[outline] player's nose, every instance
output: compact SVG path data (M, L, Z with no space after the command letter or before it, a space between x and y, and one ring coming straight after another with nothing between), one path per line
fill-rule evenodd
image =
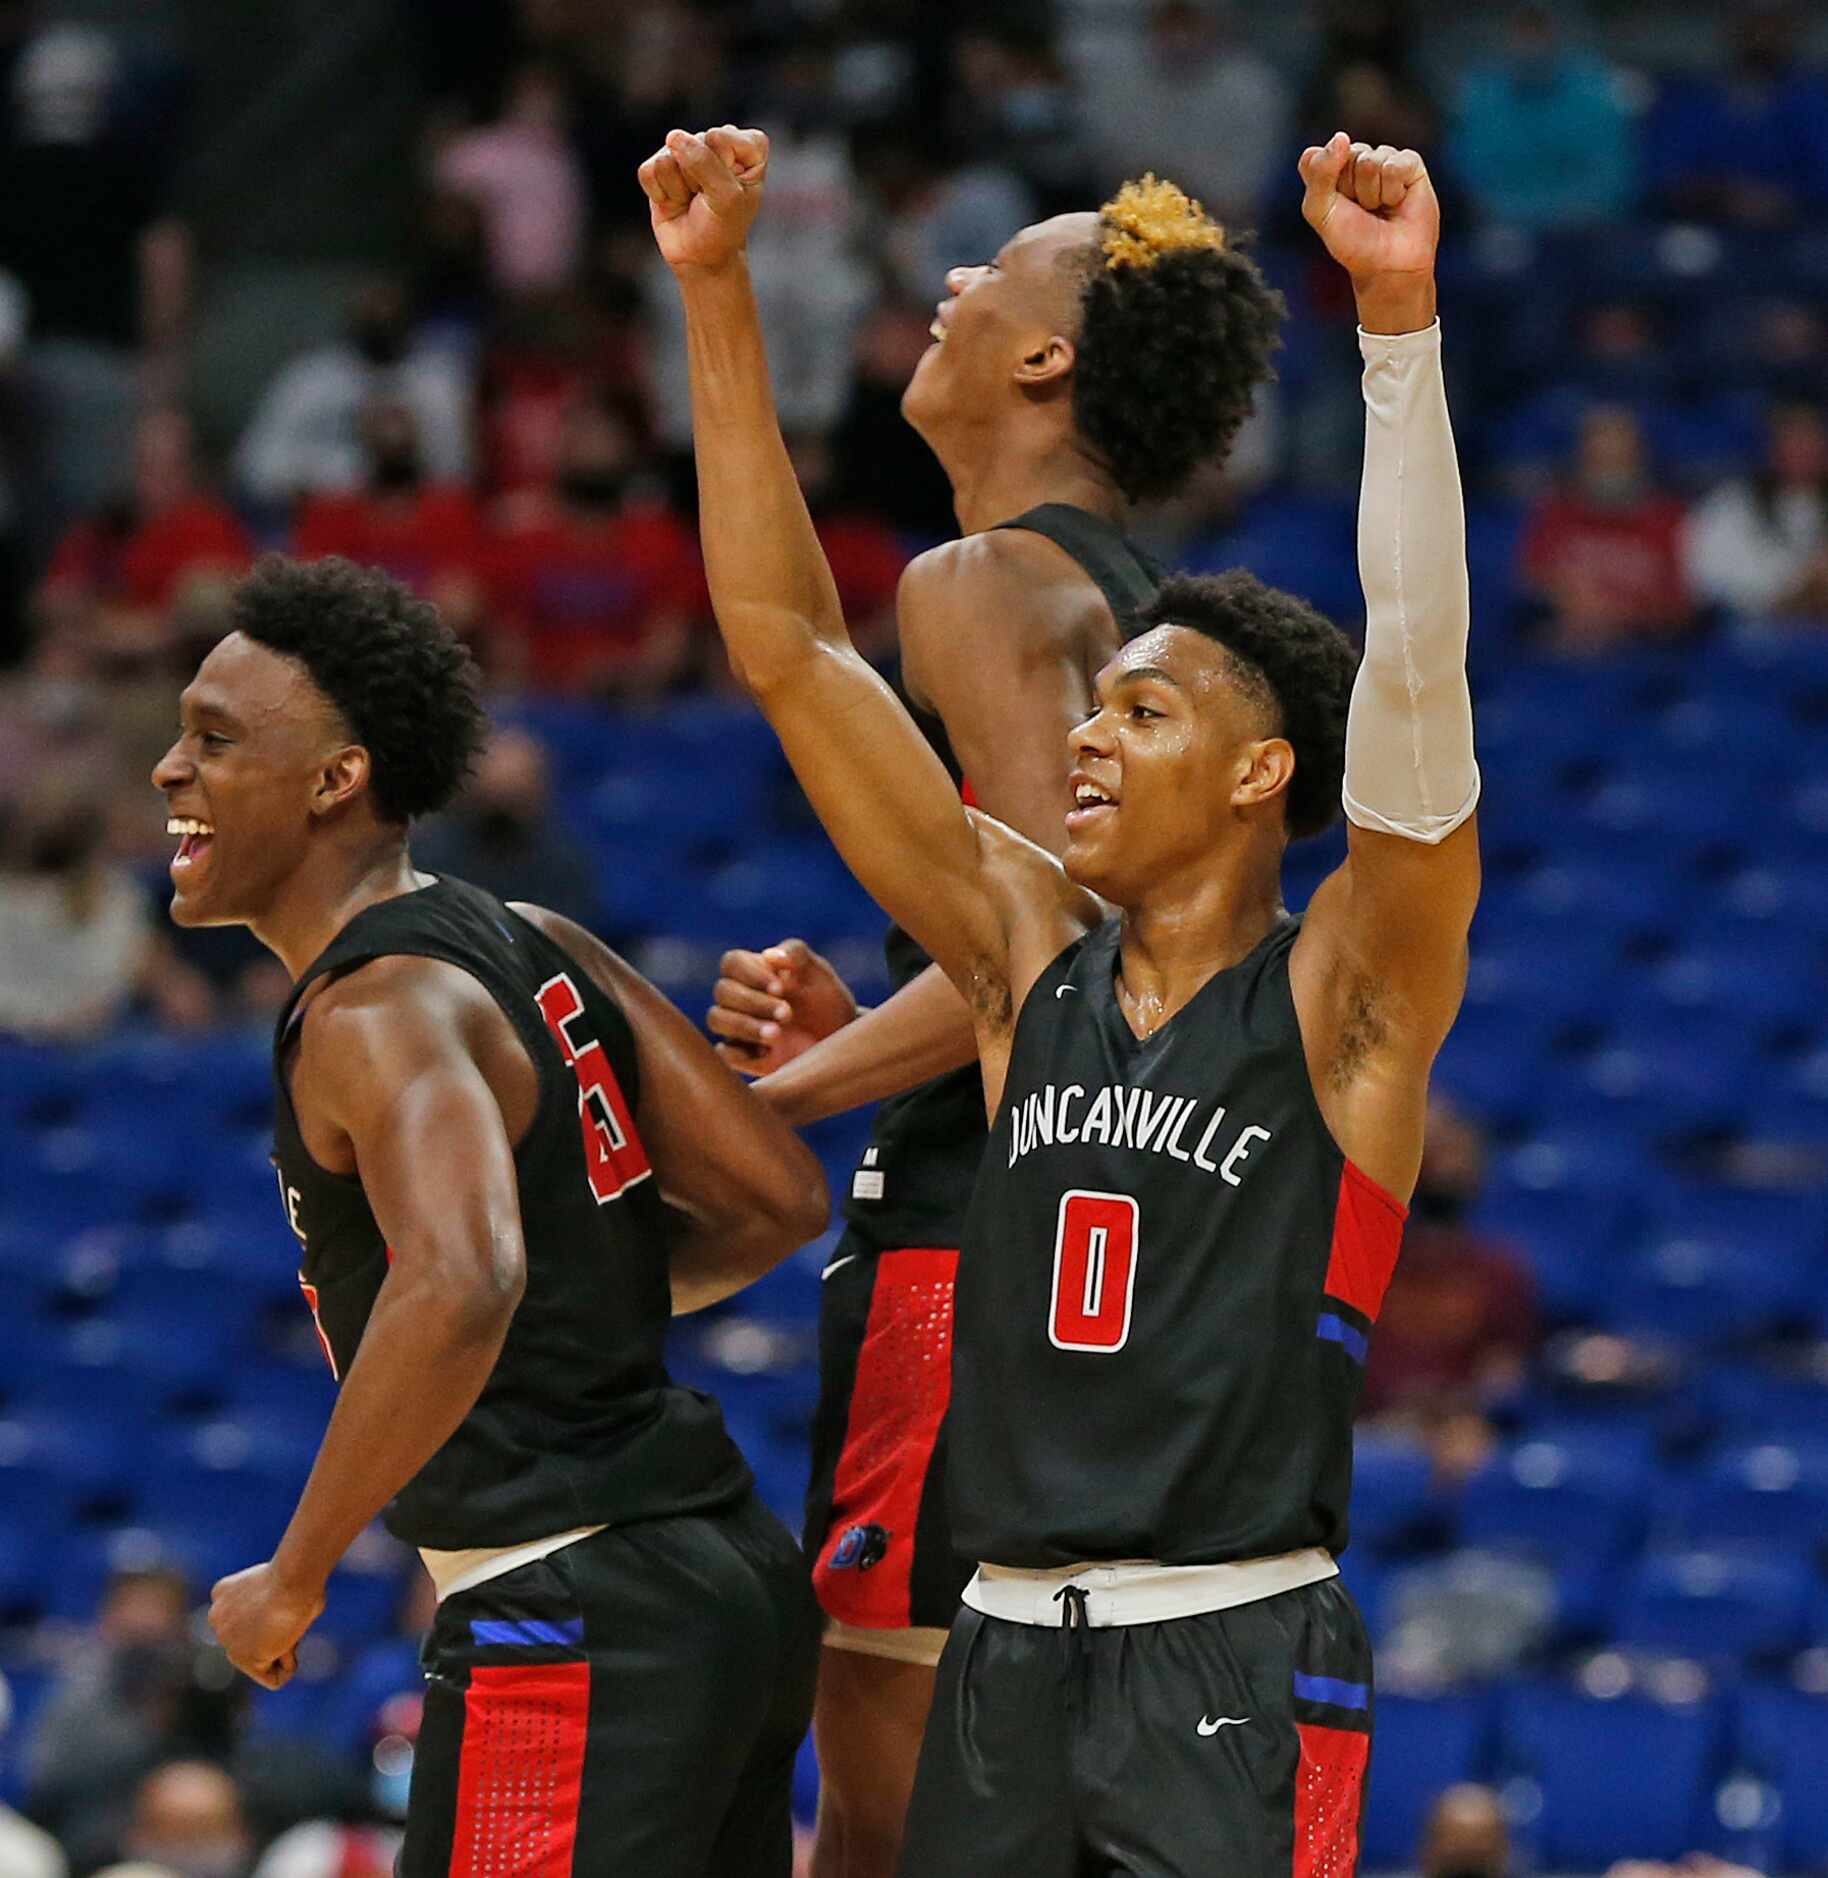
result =
M982 271L980 267L960 264L949 269L946 275L946 285L949 292L955 296L961 294L976 275Z
M175 741L154 766L151 775L152 787L165 793L178 786L188 779L191 772L188 764L181 754L180 744Z

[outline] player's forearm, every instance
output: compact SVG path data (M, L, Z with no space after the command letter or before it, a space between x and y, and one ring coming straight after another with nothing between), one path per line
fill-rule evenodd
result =
M497 1361L519 1296L484 1286L459 1296L430 1276L414 1278L397 1266L384 1284L342 1387L322 1445L291 1522L274 1555L275 1571L291 1584L317 1589L363 1530L449 1439L477 1401Z
M818 1209L786 1217L746 1212L715 1219L691 1220L669 1249L669 1271L673 1314L678 1315L702 1309L737 1293L766 1275L797 1249L820 1235L829 1219L829 1203L821 1177Z
M761 699L793 675L823 643L845 642L848 637L834 583L780 433L758 310L745 263L740 255L727 266L682 275L704 559L715 613L738 681Z
M784 1120L799 1127L904 1091L976 1060L977 1046L972 1017L966 1001L938 967L930 967L896 993L752 1086Z
M1366 601L1365 655L1352 697L1347 728L1345 803L1350 820L1361 826L1427 843L1440 842L1471 815L1479 790L1465 662L1469 615L1463 502L1442 374L1439 325L1402 326L1432 307L1432 291L1406 279L1381 295L1361 290L1359 303L1386 324L1384 332L1363 333L1366 439L1358 534L1359 567Z

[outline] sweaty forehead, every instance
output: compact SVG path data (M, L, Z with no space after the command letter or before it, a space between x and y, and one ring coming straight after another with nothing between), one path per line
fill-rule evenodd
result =
M1276 702L1258 669L1242 661L1210 635L1189 627L1168 623L1151 628L1125 643L1100 674L1099 689L1107 694L1130 674L1139 679L1158 677L1199 705L1214 703L1277 717Z
M237 633L231 633L210 650L184 694L185 705L196 714L213 712L227 717L249 730L315 739L341 731L337 713L299 662Z

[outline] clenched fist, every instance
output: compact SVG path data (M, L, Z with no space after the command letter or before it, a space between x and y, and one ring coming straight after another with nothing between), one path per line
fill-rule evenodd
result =
M1403 331L1433 319L1433 273L1440 228L1439 204L1422 158L1414 150L1354 143L1341 131L1324 146L1307 148L1298 165L1305 189L1301 211L1334 258L1351 275L1363 326L1372 331Z
M763 132L726 125L697 134L676 130L669 133L664 146L639 167L639 181L649 201L652 228L662 256L676 273L723 266L741 252L760 204L768 158L768 138Z

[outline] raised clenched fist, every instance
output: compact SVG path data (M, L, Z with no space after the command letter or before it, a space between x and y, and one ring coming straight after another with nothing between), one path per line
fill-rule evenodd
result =
M1423 276L1432 272L1439 235L1439 205L1424 162L1415 150L1355 143L1340 131L1324 146L1307 148L1298 162L1305 189L1302 212L1332 255L1353 277L1355 284L1393 276Z
M669 133L664 146L639 167L639 181L650 203L651 225L662 256L676 272L718 268L740 254L760 203L768 159L768 138L761 131L725 125L698 134L677 130Z

